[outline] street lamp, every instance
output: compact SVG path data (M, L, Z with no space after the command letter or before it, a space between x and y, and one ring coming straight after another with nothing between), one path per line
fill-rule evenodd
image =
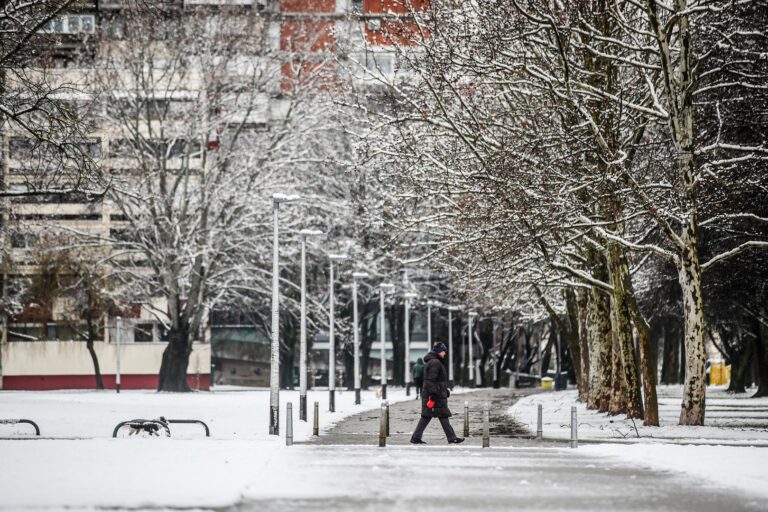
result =
M427 331L428 351L432 349L432 317L431 312L432 306L437 306L438 304L436 301L428 300L426 304L427 306Z
M454 383L454 376L453 353L453 319L452 315L453 311L458 311L461 309L454 306L450 306L446 309L448 309L448 353L449 361L448 365L449 369L449 388L453 389Z
M299 417L300 421L307 421L307 347L306 324L306 238L314 236L320 236L324 234L322 231L305 229L299 232L301 243L301 280L300 347L300 398Z
M469 379L469 383L470 387L475 388L474 373L473 348L472 327L473 329L472 320L479 315L475 312L470 312L468 315L468 357Z
M359 334L357 290L358 279L364 279L369 277L369 274L364 272L352 272L353 282L353 329L354 335L353 339L354 343L354 377L355 399L355 405L359 405L361 402L361 378L360 371Z
M404 327L405 341L404 382L406 390L406 396L410 396L410 386L409 388L411 374L410 373L410 299L418 298L418 294L409 292L404 294L405 302L405 329Z
M385 332L386 319L385 314L385 291L392 291L395 286L391 283L383 283L379 285L380 295L380 354L381 360L380 364L381 372L381 379L382 399L387 399L387 373L386 369Z
M334 284L334 263L339 263L350 259L347 255L330 254L329 257L330 273L329 278L329 351L329 412L335 412L335 390L336 376L335 339Z
M271 336L270 387L270 416L269 435L279 435L279 284L278 213L280 203L288 204L298 202L301 198L297 195L273 194L273 261L271 323Z

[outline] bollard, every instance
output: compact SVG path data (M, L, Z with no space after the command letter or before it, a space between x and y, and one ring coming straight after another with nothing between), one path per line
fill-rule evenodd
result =
M537 432L536 436L538 440L543 440L543 406L539 403L538 408L537 415Z
M307 420L307 396L305 395L300 395L300 403L299 420L302 421L306 422Z
M209 385L209 389L213 388L215 381L215 365L213 364L211 364L210 380Z
M571 406L571 439L570 444L571 448L578 448L577 422L577 410L575 406Z
M469 410L468 403L466 400L464 403L464 431L463 433L465 438L469 438Z
M388 402L385 402L386 410L386 436L389 437L390 435L390 406Z
M292 403L288 401L287 405L286 416L286 446L292 446L293 442L293 433L292 410Z
M387 435L386 428L386 407L383 403L380 409L380 417L379 440L379 447L386 447L386 439Z
M487 449L490 445L490 435L489 424L490 408L488 403L485 403L483 409L483 434L482 447Z
M313 436L319 436L319 402L315 401L314 403L313 426Z

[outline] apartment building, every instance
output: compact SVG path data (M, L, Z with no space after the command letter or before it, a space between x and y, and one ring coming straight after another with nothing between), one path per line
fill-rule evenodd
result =
M333 77L334 59L327 58L343 46L357 62L363 62L387 74L396 66L391 46L398 31L393 29L395 22L401 29L410 9L424 9L428 0L411 0L406 7L400 0L175 0L167 3L179 17L186 12L209 13L213 18L219 9L240 9L244 14L257 12L265 20L271 46L287 55L280 74L290 80L302 66L326 66ZM71 299L64 295L46 304L45 298L27 302L19 314L6 318L2 335L1 385L5 389L45 389L93 387L93 365L83 337L85 319L81 315L73 319ZM119 239L126 226L126 219L109 199L79 194L49 194L14 199L7 207L20 228L7 240L12 262L4 267L11 281L14 277L32 279L46 271L47 262L36 254L36 247L46 243L47 234L61 229ZM119 353L122 388L155 388L162 353L167 342L167 331L157 312L168 308L161 298L151 297L116 310L98 311L95 349L107 387L114 386ZM99 49L110 42L131 39L122 22L122 13L134 6L130 0L95 0L74 3L71 10L54 18L44 29L58 40L47 56L47 65L73 83L80 83L90 72ZM209 388L212 356L211 340L263 344L262 336L242 335L253 331L253 325L207 325L196 338L188 369L189 385L197 390ZM0 176L11 188L24 186L22 177L34 152L34 144L22 133L9 132L3 139L6 158ZM83 142L83 149L103 166L116 167L127 164L119 159L120 137L113 128L102 123ZM229 351L217 359L230 363L221 373L251 371L259 383L269 376L263 350ZM280 109L280 90L274 90L264 97L265 106L253 124L268 130L271 111ZM168 108L175 98L158 98L156 108ZM211 132L206 149L215 150L219 135ZM255 354L239 360L233 353ZM70 99L87 103L87 96ZM179 144L180 157L185 145Z

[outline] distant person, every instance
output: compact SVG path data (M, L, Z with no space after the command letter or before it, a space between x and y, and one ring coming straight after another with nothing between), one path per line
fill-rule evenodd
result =
M423 358L418 358L416 363L412 370L412 375L416 390L416 395L417 399L419 398L423 384L424 367L425 367Z
M426 444L422 439L422 435L432 418L438 418L447 438L449 444L457 444L463 442L463 438L457 437L448 419L452 414L448 408L447 398L451 395L448 386L448 375L442 360L444 359L448 349L444 343L438 341L424 358L423 386L421 391L422 409L421 418L410 440L411 444Z

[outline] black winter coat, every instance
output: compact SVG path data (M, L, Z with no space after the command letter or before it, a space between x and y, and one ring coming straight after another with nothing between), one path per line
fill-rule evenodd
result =
M430 352L423 358L425 362L422 391L422 417L429 418L447 418L453 416L448 407L447 400L449 395L448 384L448 373L440 358L437 354ZM427 402L431 396L435 403L434 408L427 408Z

